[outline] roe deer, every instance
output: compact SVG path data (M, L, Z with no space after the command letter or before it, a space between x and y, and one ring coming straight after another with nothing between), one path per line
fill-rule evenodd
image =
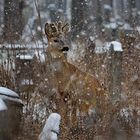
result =
M107 97L107 95L103 87L97 79L93 76L85 72L83 72L73 65L68 62L66 56L64 52L68 52L69 48L67 36L68 30L69 32L68 24L64 25L60 22L56 23L46 23L45 26L45 32L47 36L48 40L48 45L47 52L49 53L50 57L50 63L54 77L52 79L56 86L56 90L57 92L56 96L54 95L57 103L58 111L62 116L62 121L65 117L65 120L69 114L71 119L71 123L74 127L77 123L77 116L78 112L81 113L87 113L91 107L93 107L98 110L96 111L101 113L104 110Z

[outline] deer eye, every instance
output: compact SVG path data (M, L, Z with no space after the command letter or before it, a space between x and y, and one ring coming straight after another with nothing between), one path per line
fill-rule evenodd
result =
M55 39L54 42L56 42L56 43L60 41L57 39Z

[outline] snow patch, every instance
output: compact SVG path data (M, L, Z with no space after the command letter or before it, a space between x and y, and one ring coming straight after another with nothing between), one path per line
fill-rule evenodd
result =
M113 45L114 51L118 51L122 52L123 51L122 46L122 44L120 42L116 41L112 41L110 44L110 46Z
M4 87L0 87L0 99L4 101L7 100L14 102L16 102L20 104L24 104L21 102L23 101L19 99L19 95L15 92L9 89Z
M107 24L104 24L104 27L107 28L112 29L116 29L118 27L116 22L111 22Z
M139 33L140 35L140 26L137 26L136 29Z
M24 54L26 55L22 54L20 54L15 57L18 58L22 60L32 60L34 56L35 55L29 54Z
M122 44L120 42L116 41L107 42L103 42L100 40L96 40L95 42L96 46L95 51L96 54L101 54L109 51L111 47L112 46L113 46L113 50L117 52L122 52L123 51L122 46Z
M46 61L45 57L45 53L39 50L36 50L35 53L35 55L40 62L43 63Z
M33 80L31 79L24 79L21 81L21 85L33 85Z
M19 95L15 92L9 89L4 87L0 87L0 94L1 94L14 97L17 98L19 98Z
M18 103L23 105L22 100L18 98L9 97L5 95L0 95L0 100L1 98L4 102L6 100Z
M137 81L139 78L138 74L137 73L133 75L130 80L133 82Z
M104 9L111 11L112 11L112 7L110 5L106 4L104 4L103 8L104 6Z
M133 114L131 109L127 108L122 108L120 111L120 116L125 119L126 122L132 122Z
M0 44L0 48L5 48L6 50L9 49L18 49L16 50L21 49L28 49L26 50L31 49L43 49L47 48L47 42L44 38L44 42L40 41L36 41L36 43L22 44L10 44L4 43L6 44Z
M105 42L105 43L98 39L95 41L96 46L95 49L95 53L98 54L104 53L108 51L109 49L109 42Z
M32 116L34 121L38 120L38 121L42 122L46 121L44 119L46 115L46 107L43 107L45 106L41 103L38 103L34 105L33 108L33 115ZM47 98L45 102L47 103ZM26 114L26 111L25 112Z
M93 42L95 41L95 37L94 36L90 36L89 39L92 43Z
M3 100L0 98L0 111L7 110L7 107Z
M79 43L80 44L76 43L78 44L75 43L72 43L72 47L70 51L68 51L67 56L68 61L71 62L79 61L80 62L85 55L85 50L84 45Z

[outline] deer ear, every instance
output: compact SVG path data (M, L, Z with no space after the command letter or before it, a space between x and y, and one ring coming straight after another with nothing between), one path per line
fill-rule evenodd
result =
M51 24L47 23L45 25L45 33L47 36L48 38L50 35L50 25Z
M48 24L50 23L46 23L45 26L45 33L47 36L49 38L57 36L58 32L58 30L55 24L54 23Z
M70 31L70 27L68 23L66 23L62 28L62 32L66 34Z
M58 30L55 24L54 23L50 24L50 25L52 36L53 36L57 35L58 31Z

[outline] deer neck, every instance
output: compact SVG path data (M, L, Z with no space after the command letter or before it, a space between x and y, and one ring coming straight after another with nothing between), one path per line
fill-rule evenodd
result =
M61 52L60 54L58 51L52 50L54 51L50 51L51 60L50 62L51 68L55 78L55 82L56 82L60 91L64 91L63 90L66 86L70 79L71 72L70 69L70 65L67 61L67 57Z

